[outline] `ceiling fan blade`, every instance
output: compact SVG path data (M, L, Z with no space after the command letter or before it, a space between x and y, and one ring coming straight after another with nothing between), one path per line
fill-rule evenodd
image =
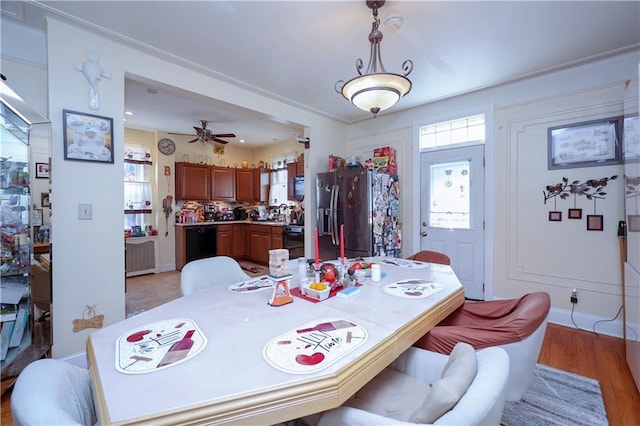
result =
M202 139L199 137L197 137L192 140L188 141L188 143L193 143L198 141Z
M208 140L211 140L218 143L223 144L228 144L228 141L226 141L221 139L215 138L217 137L213 137Z
M190 134L181 133L167 132L168 134L175 135L191 136L195 136L196 135Z
M206 129L200 128L193 126L194 130L196 131L197 135L204 135L206 133Z
M227 133L225 134L211 134L211 136L216 137L236 137L236 135L232 133Z

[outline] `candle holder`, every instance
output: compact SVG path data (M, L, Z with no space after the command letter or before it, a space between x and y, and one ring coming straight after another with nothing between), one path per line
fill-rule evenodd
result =
M314 262L316 263L313 263L312 267L314 274L314 282L320 282L320 280L321 264L318 262Z
M348 267L346 257L340 257L339 260L339 275L338 279L340 284L344 286L347 277L347 273Z

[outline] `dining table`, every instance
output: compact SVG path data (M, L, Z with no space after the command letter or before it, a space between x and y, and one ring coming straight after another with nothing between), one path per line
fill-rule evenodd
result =
M291 262L290 275L284 278L258 277L244 282L212 287L187 295L92 332L87 339L87 357L92 380L93 397L99 424L109 425L146 424L275 424L338 407L391 363L424 334L465 302L463 287L450 266L386 257L374 257L365 260L381 265L381 281L372 281L368 275L347 295L337 293L322 301L313 300L301 294L301 287L313 280Z

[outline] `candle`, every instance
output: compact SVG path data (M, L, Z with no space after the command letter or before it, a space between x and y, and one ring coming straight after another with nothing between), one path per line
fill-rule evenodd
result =
M344 261L345 256L344 253L344 224L341 224L340 231L340 253L341 261Z
M315 252L315 263L316 269L319 269L319 263L320 265L319 258L319 250L318 235L318 231L317 226L314 231Z

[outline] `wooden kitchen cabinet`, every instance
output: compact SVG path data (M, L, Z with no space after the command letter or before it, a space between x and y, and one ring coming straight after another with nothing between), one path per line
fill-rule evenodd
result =
M231 244L231 248L232 252L231 256L235 258L242 258L246 256L246 233L247 225L243 224L232 224Z
M293 163L287 163L287 199L290 201L296 201L294 190L294 180L296 176L297 169L297 165L294 161Z
M255 200L259 202L268 202L269 198L270 184L270 169L264 168L255 169L255 186L254 184L255 192Z
M283 243L282 226L263 225L257 224L252 224L248 226L247 232L248 234L246 240L248 245L247 250L247 255L252 261L263 264L268 265L269 259L269 250L274 249L279 249L283 248Z
M271 249L281 249L284 247L283 244L283 228L279 226L275 226L271 227Z
M303 153L298 156L298 157L295 163L296 165L296 176L304 176L304 153Z
M233 225L229 224L230 225L217 225L217 255L222 256L234 257L233 248L233 243L234 239L233 230Z
M179 162L175 164L175 177L176 199L179 200L202 201L206 201L210 199L211 190L210 183L210 167L206 165Z
M236 168L211 166L211 195L210 199L222 201L236 201Z
M269 226L263 225L253 225L249 225L249 235L248 239L249 243L249 255L251 260L263 264L268 264L269 260L269 251L271 248L271 230Z
M236 169L236 200L239 202L252 202L256 201L256 175L257 169L252 169L244 168L242 169Z

